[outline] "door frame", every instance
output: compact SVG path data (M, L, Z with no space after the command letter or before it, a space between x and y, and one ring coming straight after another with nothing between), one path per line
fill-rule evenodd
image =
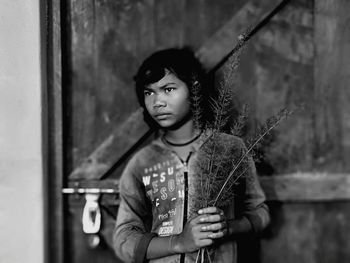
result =
M64 246L65 234L64 227L64 200L61 192L64 184L63 143L63 135L62 92L63 72L62 67L64 58L61 46L63 33L61 29L64 28L61 23L63 17L63 13L65 1L55 0L39 0L40 8L41 53L42 91L42 106L43 164L44 208L44 262L57 263L64 263Z

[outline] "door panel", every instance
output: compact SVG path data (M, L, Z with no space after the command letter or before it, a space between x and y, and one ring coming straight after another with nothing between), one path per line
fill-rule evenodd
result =
M142 120L142 113L137 102L132 78L142 60L156 50L177 46L192 46L208 71L216 66L234 46L239 34L262 19L279 1L275 0L267 1L220 0L216 1L190 0L164 0L160 1L146 0L130 1L118 0L65 0L63 16L66 20L64 49L68 57L63 65L65 76L63 85L64 145L65 186L74 189L92 188L117 190L118 179L127 160L133 152L147 142L151 136ZM250 42L241 60L241 66L237 76L236 88L239 98L238 105L247 102L251 105L249 126L251 130L281 108L300 103L308 106L306 112L297 112L293 120L282 125L275 132L272 145L278 145L267 149L265 166L259 168L261 173L278 174L295 171L308 171L315 166L315 129L313 121L316 115L320 124L327 122L313 109L314 91L314 58L314 18L313 14L314 2L310 1L294 1L258 33ZM118 206L118 193L101 194L99 201L102 217L102 224L98 235L102 241L94 248L90 248L92 235L84 234L82 230L82 214L86 202L84 194L68 194L66 222L66 262L118 262L111 248L111 235ZM219 69L217 73L218 82L221 75Z

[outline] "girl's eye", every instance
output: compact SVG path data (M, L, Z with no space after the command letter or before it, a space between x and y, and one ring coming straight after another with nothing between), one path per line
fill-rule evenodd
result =
M150 91L144 91L144 96L146 97L151 95L153 93Z
M163 90L167 93L168 93L174 90L176 88L168 87Z

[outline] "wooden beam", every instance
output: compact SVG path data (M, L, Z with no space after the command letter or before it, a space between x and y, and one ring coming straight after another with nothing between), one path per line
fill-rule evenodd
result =
M143 109L140 108L132 114L122 125L115 128L114 130L87 159L70 174L69 179L74 180L85 179L83 180L96 179L100 179L123 155L131 147L149 130L148 126L143 120ZM125 136L126 133L129 136Z
M282 175L260 177L260 181L263 189L269 201L298 202L312 202L350 200L350 174L339 174L319 173L315 173L298 173Z
M238 43L238 36L248 29L249 26L254 26L270 13L273 8L282 1L279 0L272 0L268 1L249 1L220 29L209 39L202 45L196 53L196 55L206 69L209 70L216 66L233 48Z

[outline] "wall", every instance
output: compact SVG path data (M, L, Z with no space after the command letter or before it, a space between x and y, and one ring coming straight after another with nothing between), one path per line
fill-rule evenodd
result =
M2 0L0 4L0 227L1 231L0 250L0 262L14 263L28 262L43 263L43 184L41 146L41 87L40 64L40 47L39 0L30 0L26 1Z

